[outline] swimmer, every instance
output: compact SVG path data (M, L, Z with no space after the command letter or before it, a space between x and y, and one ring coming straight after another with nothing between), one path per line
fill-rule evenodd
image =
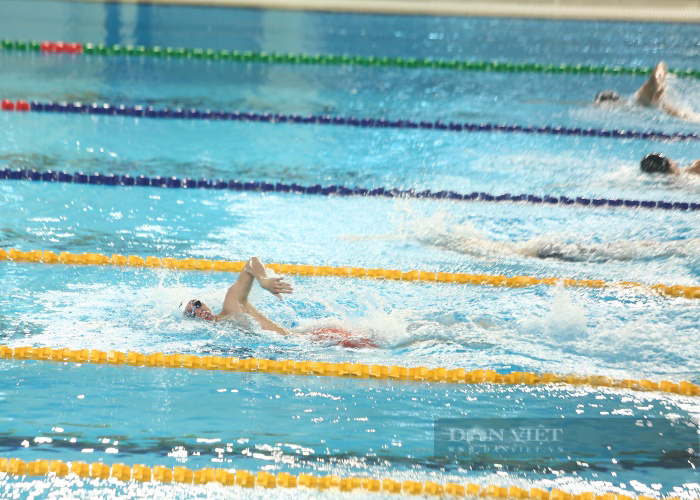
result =
M352 348L375 348L379 347L371 339L356 336L344 329L334 326L318 328L312 331L298 332L293 332L275 323L254 307L248 300L254 281L258 282L262 288L268 291L282 301L282 294L291 294L293 290L292 286L281 277L268 277L263 263L256 257L252 257L246 264L235 283L230 287L225 296L221 313L214 314L210 307L198 299L193 299L187 302L184 311L184 316L212 322L220 322L243 314L252 317L260 325L263 330L273 331L282 335L299 334L307 334L313 336L314 341L326 344Z
M645 84L640 87L634 95L634 103L647 107L655 107L672 116L686 120L696 122L700 122L700 115L695 113L677 108L665 100L664 96L667 86L667 65L662 61L657 64L650 77ZM594 104L605 105L616 105L624 102L620 94L614 91L606 90L598 93L594 100Z
M676 162L660 153L649 153L640 161L640 168L642 172L651 174L656 173L677 175L682 173L689 174L700 175L700 159L696 160L689 166L682 170L681 169Z
M467 234L461 233L458 226L456 231L440 230L432 234L419 236L416 240L424 244L487 260L495 260L510 256L549 260L557 260L567 262L580 262L601 263L611 261L625 261L644 260L677 256L700 256L700 238L670 241L622 240L597 243L584 243L562 239L560 235L544 235L524 241L497 241L472 229Z
M230 287L225 296L221 313L214 314L210 307L198 299L191 299L186 305L184 311L185 316L201 319L205 321L219 322L242 313L248 315L257 321L263 329L273 331L283 335L290 335L290 331L276 324L259 311L247 300L254 282L257 281L263 289L267 290L279 299L283 301L282 294L291 294L293 290L292 286L280 277L271 278L266 276L266 269L258 257L252 257L246 264L237 281Z

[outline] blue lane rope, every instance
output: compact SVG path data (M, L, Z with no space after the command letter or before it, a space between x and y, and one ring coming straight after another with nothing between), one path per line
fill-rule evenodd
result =
M637 200L558 196L524 194L514 195L507 193L496 195L483 192L474 192L467 194L462 194L452 191L410 190L389 189L381 187L369 189L359 187L351 188L340 185L322 186L318 184L305 186L295 183L289 184L280 182L274 183L267 182L214 179L199 179L155 176L155 177L94 173L94 174L28 170L4 168L0 170L0 179L41 181L80 184L116 186L131 186L191 189L195 188L223 190L269 192L347 196L422 198L490 202L524 202L534 204L565 205L573 205L585 207L618 207L692 211L700 210L700 203L688 202L647 201Z
M84 113L98 115L113 115L154 118L196 119L234 121L352 126L366 128L425 129L456 132L466 131L541 134L601 137L620 139L663 140L696 141L700 140L700 135L696 133L668 133L660 131L643 131L612 129L576 128L553 126L529 126L481 123L464 123L435 121L391 120L380 118L361 118L325 115L311 115L305 116L293 114L238 112L232 112L190 109L190 110L119 105L46 102L33 101L29 104L31 111L67 113Z

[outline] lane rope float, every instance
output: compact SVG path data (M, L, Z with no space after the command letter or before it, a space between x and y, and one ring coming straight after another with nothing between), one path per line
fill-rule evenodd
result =
M276 360L257 358L240 359L235 357L199 356L184 354L165 354L161 352L146 354L136 352L106 351L82 349L76 350L25 346L12 348L0 344L0 359L47 361L84 364L105 364L121 366L211 370L217 371L337 377L415 382L427 382L457 384L537 385L560 384L579 386L619 388L637 391L658 391L686 396L700 396L700 386L688 381L673 382L666 380L659 381L627 379L615 379L605 376L591 375L585 376L573 374L565 375L552 373L514 372L502 374L495 371L483 369L468 371L462 368L455 369L395 366L339 362Z
M544 126L458 122L426 121L417 121L405 119L391 120L383 118L362 118L326 115L301 115L293 114L216 111L192 109L177 109L91 103L87 104L79 103L27 101L20 100L16 102L4 98L0 103L0 109L7 111L29 112L27 111L138 117L163 119L210 120L272 123L281 124L285 123L342 126L366 128L417 129L453 132L482 132L543 134L550 135L599 137L626 140L634 139L654 141L700 141L700 134L675 132L622 130L555 126Z
M348 55L290 53L275 53L248 51L152 46L154 47L115 44L111 45L60 41L32 41L4 39L0 43L2 50L8 51L82 55L150 57L172 59L186 59L276 64L317 65L341 65L408 68L414 69L423 68L447 70L521 73L525 72L646 76L652 73L653 67L630 67L601 65L521 63L516 63L501 61L477 61L403 57L387 57ZM683 77L700 78L700 70L689 69L669 69L670 73Z
M64 477L72 475L82 478L105 479L113 478L123 482L132 481L203 485L209 483L218 483L223 486L237 486L245 488L294 488L303 487L320 491L337 491L346 492L357 491L439 496L449 495L463 497L467 495L473 498L551 500L660 500L656 497L638 496L610 493L581 492L574 494L559 489L545 490L537 488L526 489L513 485L509 486L448 483L409 481L398 481L387 478L360 477L318 476L306 474L293 475L283 472L276 474L260 470L256 473L241 469L235 470L215 468L192 469L181 466L169 467L158 465L151 467L141 464L128 465L123 463L109 465L102 462L89 463L80 461L65 462L60 460L38 460L26 462L18 458L0 458L0 472L12 476L27 476L31 477L46 476ZM666 496L664 500L681 500L675 497Z
M514 276L436 272L415 270L407 271L379 268L371 269L355 267L338 267L269 263L265 266L278 274L309 276L326 276L350 278L363 278L418 282L431 282L516 287L543 285L556 285L598 288L613 286L651 291L667 296L694 299L700 298L700 286L668 285L661 284L647 285L636 282L619 282L613 283L602 280L555 278L537 278L529 276ZM67 252L56 253L48 250L21 251L17 249L0 250L0 261L28 262L50 264L160 268L179 270L241 272L246 262L187 258L183 259L131 256L116 254L109 256L97 253L87 253L75 254Z
M481 192L462 194L452 191L440 191L387 188L381 187L369 189L360 187L351 188L341 185L322 186L318 184L309 186L294 183L247 181L216 179L199 179L156 176L154 177L96 173L43 171L20 169L0 168L0 179L37 181L114 186L127 186L226 190L304 194L331 196L352 196L398 198L422 198L477 202L504 202L557 205L597 208L602 207L618 208L618 207L689 211L700 210L700 202L675 202L643 200L613 199L577 196L573 197L525 194L513 195L506 193L497 195Z

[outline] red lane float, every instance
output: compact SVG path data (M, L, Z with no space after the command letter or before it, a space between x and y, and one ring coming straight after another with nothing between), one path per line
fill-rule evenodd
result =
M60 53L79 54L83 53L83 44L75 42L71 43L67 43L60 41L43 41L40 46L41 52L50 53Z
M30 111L30 105L28 101L18 100L16 103L11 100L3 99L0 104L0 108L4 111L19 111L23 112Z

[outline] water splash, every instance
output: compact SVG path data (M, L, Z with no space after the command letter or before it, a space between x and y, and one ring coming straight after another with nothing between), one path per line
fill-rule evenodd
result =
M543 315L528 315L520 320L520 327L525 331L542 339L547 338L550 344L558 344L562 342L569 342L588 338L589 332L583 306L574 304L570 295L563 285L559 284L554 287L554 296L549 306L549 310Z

